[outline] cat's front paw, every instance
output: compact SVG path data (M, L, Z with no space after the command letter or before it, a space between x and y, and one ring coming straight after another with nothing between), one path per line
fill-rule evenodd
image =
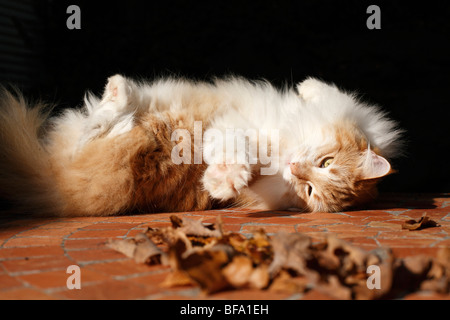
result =
M247 186L251 176L250 167L246 164L211 164L207 168L203 177L203 184L205 189L209 192L212 197L223 201L231 199L235 197L239 194L240 190Z

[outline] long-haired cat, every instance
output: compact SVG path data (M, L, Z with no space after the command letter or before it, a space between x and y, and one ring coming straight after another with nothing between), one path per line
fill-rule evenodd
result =
M10 211L63 216L109 215L140 212L186 211L235 206L271 210L296 208L301 211L337 211L364 203L376 196L376 182L392 171L389 160L399 154L401 130L377 107L362 103L353 95L313 78L308 78L295 88L277 89L266 81L250 81L236 77L217 79L210 83L169 78L146 82L139 82L117 75L110 78L101 99L88 93L82 109L70 109L55 117L50 117L47 108L41 105L29 106L23 97L3 91L0 108L0 197ZM242 141L245 148L237 150L236 141Z

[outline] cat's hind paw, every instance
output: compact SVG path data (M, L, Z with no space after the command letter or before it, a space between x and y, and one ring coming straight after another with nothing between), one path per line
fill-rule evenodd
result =
M323 88L327 86L321 81L314 78L309 78L298 84L297 89L300 96L306 101L311 101L320 96L320 94L323 89Z
M126 78L120 75L116 75L109 77L105 88L100 105L101 108L105 108L113 110L115 112L120 112L125 111L128 103L129 98L132 92L131 82Z
M225 201L233 198L237 196L243 188L247 187L251 177L251 172L248 164L211 164L207 168L203 177L203 183L204 187L210 194L213 198Z

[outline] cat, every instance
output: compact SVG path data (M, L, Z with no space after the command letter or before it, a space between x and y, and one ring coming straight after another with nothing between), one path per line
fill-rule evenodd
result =
M253 81L234 76L204 82L178 78L161 78L150 82L136 81L121 75L109 77L101 99L87 92L82 109L66 109L62 114L51 117L49 109L43 105L30 106L20 94L13 94L3 90L0 109L0 196L10 211L61 216L102 216L142 212L173 212L206 210L215 208L242 207L263 210L296 210L304 212L335 212L366 203L377 196L377 181L393 172L390 161L401 153L403 131L378 107L360 101L355 94L342 91L335 85L310 77L294 87L278 89L265 80ZM237 151L237 140L245 146ZM175 161L176 157L189 161Z

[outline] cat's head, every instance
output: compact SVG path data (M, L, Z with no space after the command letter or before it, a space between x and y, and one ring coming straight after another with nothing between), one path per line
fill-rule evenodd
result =
M377 149L373 150L362 133L353 124L341 123L322 129L322 142L318 144L306 144L298 149L290 156L289 165L286 169L284 176L290 183L299 199L299 203L309 211L315 212L319 211L334 212L364 203L374 198L377 194L376 183L383 177L393 172L387 159L380 155Z
M367 202L377 196L376 184L380 179L393 172L389 159L401 155L402 139L402 130L397 127L397 123L388 118L386 113L377 106L364 103L355 94L342 91L332 84L328 84L313 78L308 78L297 86L301 109L290 117L285 133L289 138L289 149L284 160L283 178L291 185L297 197L298 207L311 211L338 211Z

